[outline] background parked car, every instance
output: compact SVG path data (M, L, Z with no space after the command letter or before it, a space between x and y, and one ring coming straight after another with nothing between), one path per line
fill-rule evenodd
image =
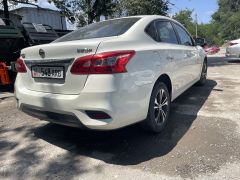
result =
M240 58L240 39L235 40L231 41L228 43L228 46L226 50L226 57Z
M220 48L216 45L212 45L214 46L209 46L211 47L207 46L204 48L204 49L207 54L215 54L219 52L220 50Z

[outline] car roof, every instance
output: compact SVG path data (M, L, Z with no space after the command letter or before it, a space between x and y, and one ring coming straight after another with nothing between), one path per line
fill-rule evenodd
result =
M239 43L240 41L240 39L236 39L229 42L233 43Z
M139 15L135 16L130 16L115 18L107 20L106 21L114 20L116 19L120 19L135 18L141 18L143 20L147 20L151 21L159 19L163 19L172 21L178 24L184 28L185 28L182 24L175 20L171 18L166 16L156 15Z
M148 19L152 19L156 18L157 20L157 18L161 19L165 19L174 20L166 16L156 15L138 15L136 16L128 16L116 18L110 19L109 20L119 19L130 18L141 18Z

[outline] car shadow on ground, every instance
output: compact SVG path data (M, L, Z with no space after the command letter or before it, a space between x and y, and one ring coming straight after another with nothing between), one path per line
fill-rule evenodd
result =
M12 85L1 85L0 83L0 93L4 93L8 92L13 93L14 91L14 85L10 84Z
M194 121L197 117L197 114L209 96L211 92L217 84L216 81L208 80L205 86L201 87L196 87L194 86L187 91L177 99L176 99L172 105L172 109L169 122L164 131L160 134L150 134L140 129L137 125L109 132L101 132L82 130L53 124L49 124L32 129L35 137L42 139L54 145L64 149L75 155L85 156L101 160L107 163L121 165L136 165L154 158L163 156L171 152L181 139L188 131Z

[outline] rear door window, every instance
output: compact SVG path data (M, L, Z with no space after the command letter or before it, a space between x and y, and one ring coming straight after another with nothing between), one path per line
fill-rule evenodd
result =
M178 44L178 40L175 32L172 25L169 21L157 21L155 22L158 35L158 38L159 42L170 43L174 44Z
M191 37L184 28L182 28L179 24L178 26L175 22L174 25L174 26L179 36L180 42L182 45L191 46L193 46L193 42Z
M139 18L123 18L121 19L117 19L95 23L79 29L60 38L53 42L60 42L78 40L89 39L96 38L107 37L118 36L125 33L128 30L139 20L141 19Z

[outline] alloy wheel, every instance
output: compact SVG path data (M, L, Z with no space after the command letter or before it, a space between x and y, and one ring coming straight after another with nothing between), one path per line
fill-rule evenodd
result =
M207 76L207 66L205 62L203 65L202 76L202 77L204 80Z
M155 98L154 109L154 114L156 123L159 125L163 124L166 120L169 108L168 109L169 104L169 100L165 90L164 89L160 89Z

